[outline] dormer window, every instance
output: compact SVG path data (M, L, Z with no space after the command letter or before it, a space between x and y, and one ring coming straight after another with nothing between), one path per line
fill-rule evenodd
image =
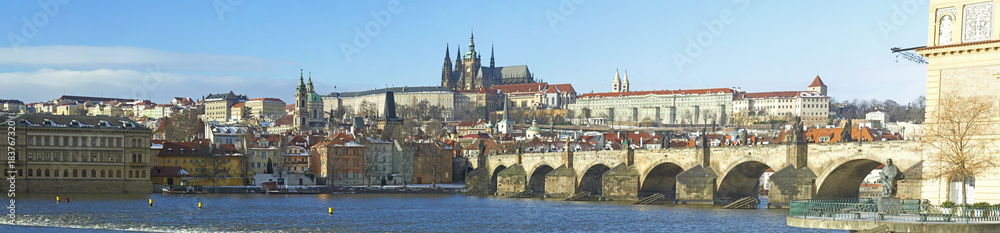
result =
M172 154L173 153L173 149L172 148L168 148L168 154Z

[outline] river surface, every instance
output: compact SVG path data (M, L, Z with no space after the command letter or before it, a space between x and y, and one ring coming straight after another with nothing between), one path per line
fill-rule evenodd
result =
M56 203L54 194L19 194L16 198L16 225L0 225L0 232L93 232L118 231L197 232L487 232L796 232L847 232L786 227L787 210L722 210L718 206L704 205L674 205L640 206L619 202L567 202L554 200L497 198L450 195L334 194L310 195L213 194L201 195L125 194L90 194L62 195L63 200L70 197L70 202ZM154 198L154 206L150 208L147 201ZM329 207L335 208L333 214L328 214ZM202 202L204 208L198 209L198 202Z

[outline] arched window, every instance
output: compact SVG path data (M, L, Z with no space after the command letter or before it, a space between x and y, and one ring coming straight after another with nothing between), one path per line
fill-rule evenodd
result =
M28 174L26 175L30 177L34 175L33 173L33 169L28 169Z
M63 170L63 177L69 177L69 170L67 169L65 170Z
M101 172L100 173L102 178L106 177L105 174L105 170L101 170Z
M78 170L74 169L73 172L73 177L78 177Z
M129 170L129 175L128 176L129 178L133 178L133 171L131 170Z
M122 177L122 173L121 170L117 170L116 173L116 177L120 178Z
M54 172L54 177L59 177L59 169L55 169Z
M141 172L142 174L141 178L145 178L146 176L146 171L143 171Z
M96 170L91 170L91 177L96 177Z
M87 177L87 172L85 169L81 171L81 177Z
M50 171L49 169L45 169L44 175L45 177L49 177L50 175Z

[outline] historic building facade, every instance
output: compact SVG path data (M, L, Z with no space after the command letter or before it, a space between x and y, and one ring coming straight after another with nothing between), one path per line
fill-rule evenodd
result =
M13 117L2 123L9 133L13 133L17 141L13 145L16 161L6 161L7 164L12 164L17 173L18 192L39 193L150 193L152 188L149 174L152 154L150 144L151 130L140 124L126 118L99 116L65 116L57 115L26 114ZM7 126L15 129L11 132Z
M805 126L826 126L829 119L829 96L826 95L827 87L817 75L806 91L787 91L750 93L744 92L738 93L733 105L733 116L730 123L737 125L746 125L761 121L776 120L790 120L796 116L800 116Z
M726 123L729 117L737 91L727 88L674 90L592 93L579 95L575 103L569 104L567 108L574 113L576 120L585 120L594 123L594 119L599 119L595 123L607 122L639 122L647 119L664 124L709 124L722 125Z
M927 58L926 126L933 127L937 121L936 113L940 107L940 101L953 97L949 95L963 95L976 98L986 98L996 106L999 99L995 89L1000 85L1000 31L1000 27L995 20L997 16L997 1L969 0L931 0L929 6L929 16L927 46L916 50L918 54ZM1000 196L994 194L1000 193L1000 177L995 169L992 173L976 176L967 185L969 203L984 201L992 203L1000 202ZM940 203L946 200L961 200L961 180L932 179L924 177L922 184L921 196L935 203ZM997 143L998 134L991 135L978 135L977 139L986 139L988 143ZM1000 121L993 117L985 121L995 129ZM934 167L933 163L925 163L923 167ZM929 153L933 153L932 148L925 148Z
M394 87L355 92L332 93L323 97L325 105L324 110L328 112L340 109L346 109L352 111L347 113L348 116L354 116L369 117L373 119L385 115L385 97L387 92L393 92L396 104L403 105L409 105L423 101L427 101L429 106L439 106L443 107L442 115L446 119L451 119L456 103L455 97L461 95L456 92L444 87L426 86L428 87ZM365 116L374 112L376 116Z
M450 46L446 46L446 52L442 71L441 86L454 90L475 90L481 88L489 88L495 85L530 83L536 83L533 75L526 65L514 66L504 66L496 67L492 47L489 66L484 66L481 62L481 55L475 50L474 35L471 35L468 50L463 57L460 49L457 50L455 63L453 64L450 57Z
M232 91L228 93L218 94L211 94L204 98L205 112L202 116L202 120L209 121L228 122L233 118L232 107L239 103L245 102L248 100L246 95L236 95Z

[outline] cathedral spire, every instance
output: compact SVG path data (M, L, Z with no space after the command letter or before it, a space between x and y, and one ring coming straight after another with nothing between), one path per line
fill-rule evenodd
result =
M474 34L473 32L470 36L469 50L466 54L466 59L474 59L478 57L475 50L474 38Z
M450 44L446 44L446 54L445 61L448 62L450 61Z
M629 92L629 82L627 72L627 70L625 70L624 75L623 82L621 83L620 90L622 92Z
M495 66L494 51L493 45L491 43L491 50L490 63L490 67L493 68Z

